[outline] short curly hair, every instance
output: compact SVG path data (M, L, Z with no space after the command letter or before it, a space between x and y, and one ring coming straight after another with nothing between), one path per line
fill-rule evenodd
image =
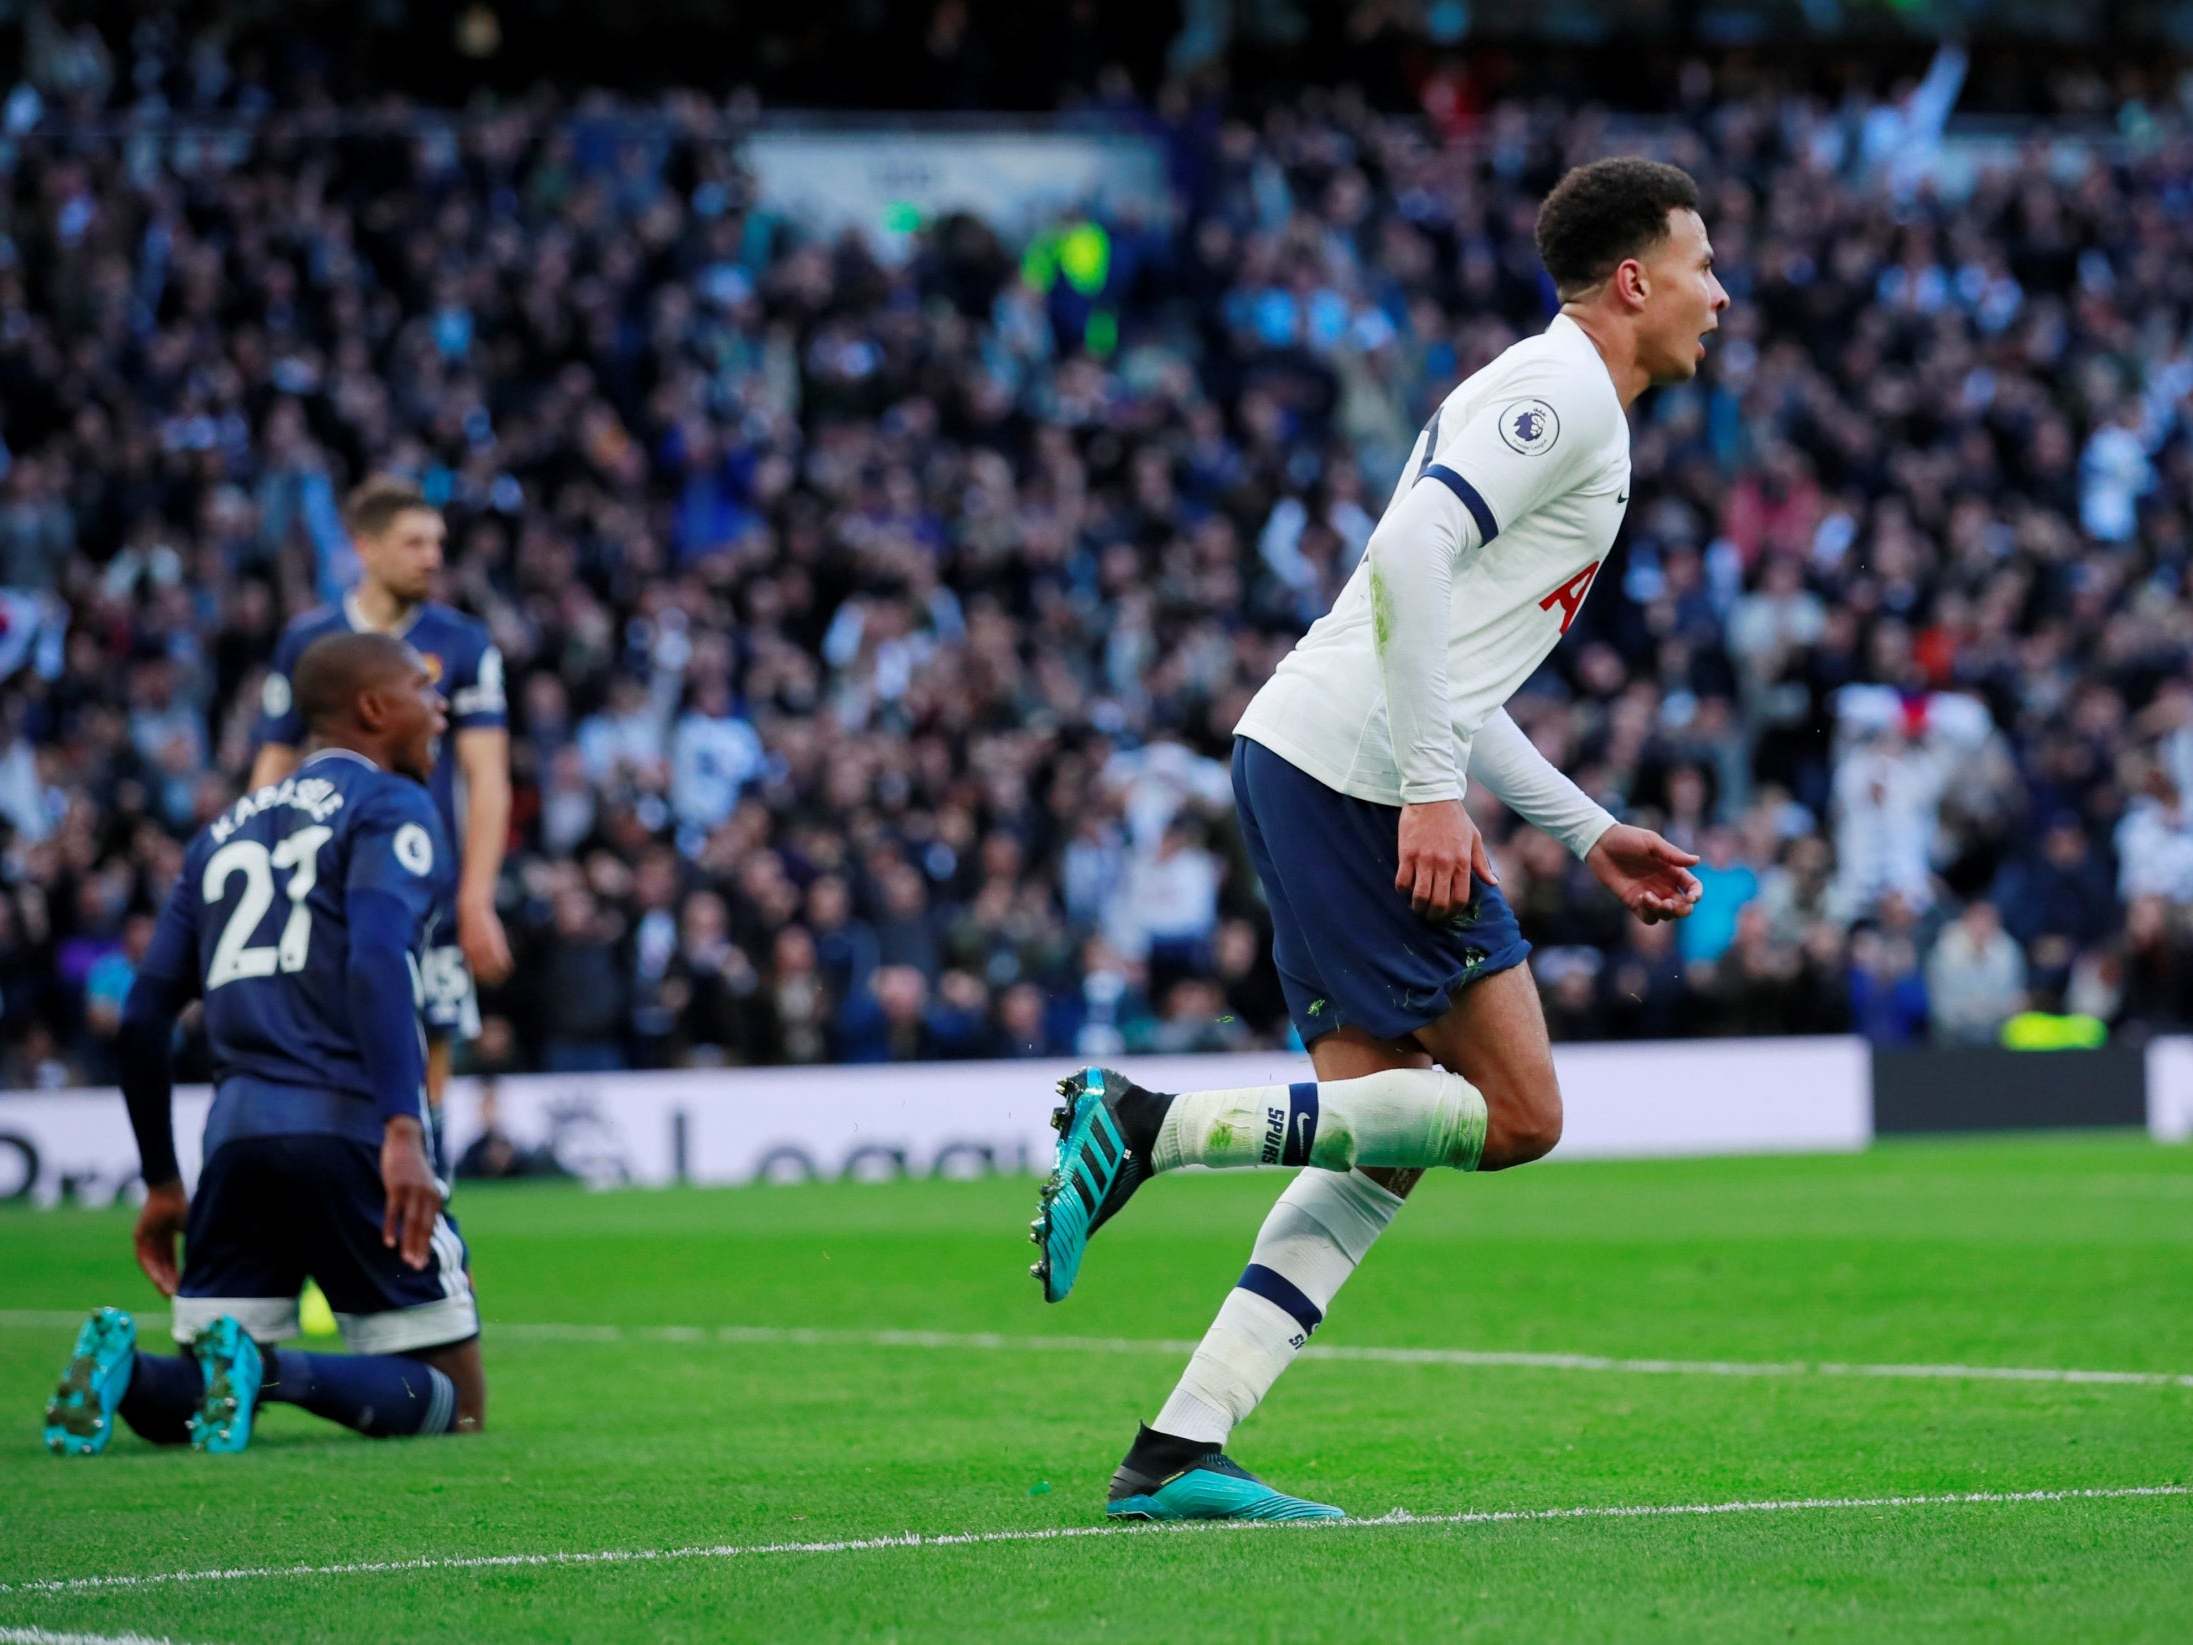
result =
M1678 209L1697 210L1699 197L1695 181L1678 167L1638 157L1612 157L1570 169L1544 201L1536 221L1535 238L1540 257L1564 302L1608 277L1622 260L1646 253L1668 233L1668 213Z

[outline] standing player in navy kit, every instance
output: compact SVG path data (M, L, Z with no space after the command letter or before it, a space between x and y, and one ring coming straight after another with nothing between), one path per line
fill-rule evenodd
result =
M448 890L449 849L425 783L448 720L422 657L386 634L343 634L312 643L294 670L297 707L314 739L295 774L239 800L194 839L123 1012L123 1086L149 1192L134 1234L139 1265L173 1304L173 1334L190 1352L171 1358L139 1352L130 1315L104 1307L87 1320L46 1415L46 1442L61 1455L103 1451L118 1415L144 1438L218 1452L244 1449L261 1400L293 1404L372 1436L438 1434L480 1426L486 1398L467 1255L430 1164L418 959ZM171 1128L171 1045L179 1012L201 993L217 1079L195 1199L182 1187ZM351 1355L306 1354L270 1346L298 1332L297 1292L310 1276L332 1301ZM186 1238L179 1273L173 1243Z
M429 1041L427 1088L430 1109L439 1117L455 1039L475 1039L480 1024L474 978L493 987L511 971L511 955L493 900L507 841L511 804L503 663L483 624L429 598L442 563L446 529L440 514L417 489L398 479L380 478L364 482L346 501L344 517L364 571L358 586L337 605L311 611L293 622L281 637L265 687L251 786L255 792L295 771L304 728L293 683L298 660L308 645L329 634L384 632L407 642L425 658L434 683L448 700L454 734L449 757L438 758L428 781L446 834L461 845L451 902L437 910L439 939L423 961ZM463 823L460 827L457 778L464 781Z

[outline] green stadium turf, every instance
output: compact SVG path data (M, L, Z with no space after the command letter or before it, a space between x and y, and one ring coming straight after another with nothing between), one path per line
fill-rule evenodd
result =
M2193 1153L2117 1136L1884 1145L1864 1157L1545 1165L1498 1177L1430 1181L1342 1298L1315 1348L1236 1437L1236 1455L1278 1484L1377 1517L1785 1503L1747 1512L1502 1518L1344 1527L1040 1534L1100 1526L1102 1488L1136 1422L1155 1406L1235 1273L1278 1175L1166 1179L1098 1240L1074 1298L1046 1308L1025 1273L1034 1184L1017 1181L593 1194L565 1188L470 1189L460 1200L489 1326L490 1432L475 1439L370 1443L277 1408L242 1458L160 1452L124 1434L103 1459L55 1460L38 1448L39 1410L83 1306L159 1306L130 1263L125 1212L0 1212L0 1541L0 1637L145 1634L182 1641L455 1639L1080 1640L2173 1640L2193 1630ZM2080 1369L2144 1374L2120 1380L2010 1379L1886 1367ZM833 1549L815 1544L987 1534L1004 1538ZM1471 1364L1453 1349L1527 1356Z

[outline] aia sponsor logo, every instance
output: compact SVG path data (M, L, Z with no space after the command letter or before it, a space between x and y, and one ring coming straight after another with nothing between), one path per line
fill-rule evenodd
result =
M1536 602L1540 609L1550 612L1558 606L1561 612L1560 633L1565 636L1576 617L1602 562L1594 560Z

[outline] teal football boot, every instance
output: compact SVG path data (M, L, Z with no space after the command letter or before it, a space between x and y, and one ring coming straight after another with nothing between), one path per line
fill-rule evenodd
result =
M249 1445L263 1378L263 1359L257 1345L234 1318L223 1315L198 1332L192 1345L205 1387L198 1412L189 1419L190 1446L196 1451L218 1454L240 1453Z
M129 1387L136 1354L136 1331L132 1315L108 1306L94 1311L80 1328L73 1352L45 1409L44 1442L55 1455L97 1455L104 1451L113 1434L118 1407Z
M1149 1155L1170 1096L1143 1090L1118 1073L1090 1065L1058 1083L1058 1093L1066 1100L1052 1115L1060 1137L1055 1170L1042 1186L1038 1216L1031 1222L1030 1238L1042 1254L1029 1272L1042 1284L1046 1302L1062 1302L1074 1285L1090 1237L1119 1210L1153 1172Z
M1164 1522L1200 1520L1262 1521L1336 1520L1347 1517L1342 1509L1294 1497L1274 1490L1221 1453L1212 1451L1160 1482L1123 1467L1115 1476L1106 1508L1107 1518Z

